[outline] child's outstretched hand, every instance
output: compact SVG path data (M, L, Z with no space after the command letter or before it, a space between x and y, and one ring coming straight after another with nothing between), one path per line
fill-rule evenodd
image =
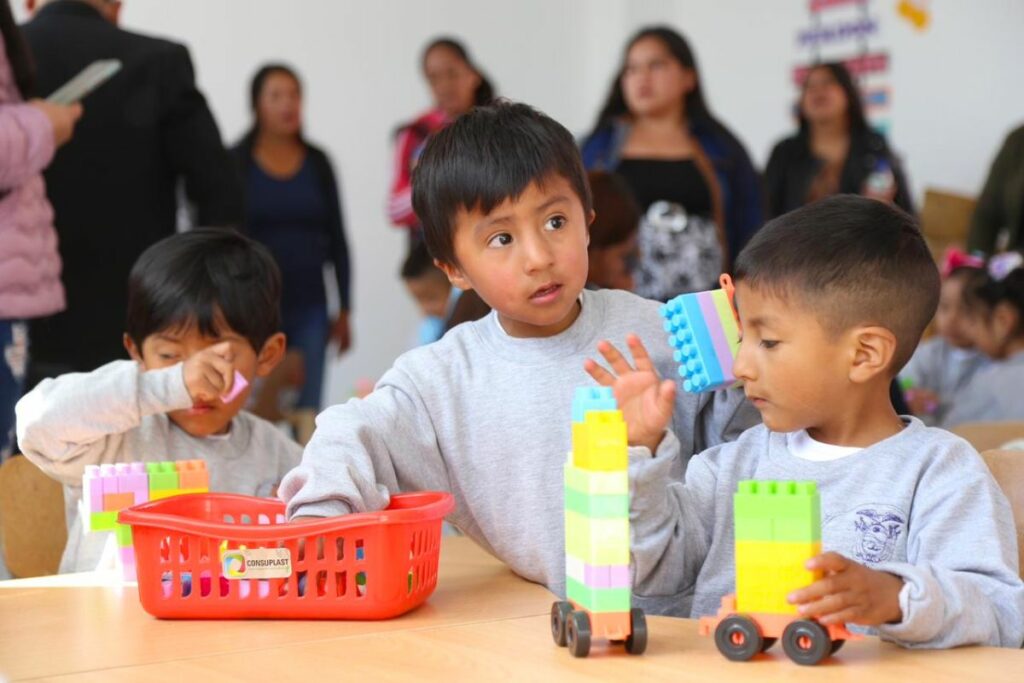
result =
M191 398L196 402L213 402L231 391L234 376L233 355L229 342L223 342L209 347L191 356L184 362L183 373L186 387Z
M601 385L612 388L627 427L629 444L635 446L645 446L654 454L663 437L673 415L676 386L671 380L660 381L656 370L643 344L636 335L630 334L625 340L635 363L634 368L608 340L600 342L597 348L612 369L612 373L591 359L585 361L584 368L591 377Z
M802 616L817 618L822 624L852 623L867 626L898 622L903 618L899 602L899 594L904 581L895 575L869 568L834 552L827 552L809 560L806 565L809 570L823 570L826 576L806 588L795 591L788 596L788 602L797 605Z

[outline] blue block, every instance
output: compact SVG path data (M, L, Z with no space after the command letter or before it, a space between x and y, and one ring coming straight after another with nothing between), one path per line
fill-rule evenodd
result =
M575 393L572 408L573 422L580 423L584 421L585 414L589 411L612 411L618 409L611 387L578 387Z
M669 342L674 350L674 359L680 364L679 373L684 380L683 389L688 392L695 393L716 389L726 381L717 358L713 343L697 297L693 294L683 294L672 299L660 309L662 315L666 320L664 327L669 334Z

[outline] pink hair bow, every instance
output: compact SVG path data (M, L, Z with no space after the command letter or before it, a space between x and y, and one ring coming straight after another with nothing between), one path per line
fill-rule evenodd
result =
M951 246L945 253L943 265L941 271L942 277L947 277L955 270L962 267L979 268L983 268L985 265L984 259L978 256L969 254L962 250Z

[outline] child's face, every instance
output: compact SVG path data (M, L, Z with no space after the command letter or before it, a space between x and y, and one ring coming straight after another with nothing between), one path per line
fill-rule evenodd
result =
M192 408L172 411L168 415L172 422L191 436L203 437L227 432L232 419L243 407L251 391L254 377L268 375L281 359L285 345L284 334L278 333L269 338L260 353L256 353L249 341L222 322L217 326L221 333L219 337L205 337L194 324L158 332L147 336L139 349L126 334L125 345L132 359L142 364L146 371L164 368L187 361L193 355L215 344L228 342L232 353L231 363L246 379L250 386L228 403L220 401L195 403Z
M499 319L507 334L518 337L550 337L567 329L579 314L577 299L586 282L588 265L587 245L588 241L587 225L592 216L585 216L581 201L567 180L556 174L545 179L543 184L531 183L517 199L507 199L487 215L478 210L460 210L455 219L454 250L459 265L439 264L454 285L462 289L474 289L486 303L498 312Z
M816 428L831 421L841 403L839 399L850 386L848 349L842 340L833 338L812 313L770 293L757 290L740 281L736 286L736 302L742 326L742 341L734 366L735 377L743 382L746 396L759 411L766 426L775 432L787 432Z
M973 344L969 333L970 321L963 300L963 281L961 277L954 275L944 280L942 286L935 321L937 332L952 345L958 348L970 348Z
M445 318L447 314L447 308L452 286L440 273L433 273L415 278L405 278L406 287L424 315L440 318Z
M972 344L978 351L995 360L1005 359L1009 354L1018 324L1019 319L1012 307L1005 303L1001 303L988 310L979 310L966 318L965 330Z

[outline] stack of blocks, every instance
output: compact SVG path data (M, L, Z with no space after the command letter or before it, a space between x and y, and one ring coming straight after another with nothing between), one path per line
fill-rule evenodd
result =
M797 606L787 603L786 596L792 591L807 586L822 577L820 572L812 572L804 567L807 560L821 553L820 496L814 482L776 481L740 481L734 499L736 583L736 610L741 613L797 614Z
M679 365L679 375L684 378L683 387L685 391L695 393L717 390L734 384L736 380L733 370L733 364L738 352L740 336L738 323L732 301L732 287L727 275L723 277L723 289L678 295L662 306L660 311L665 320L664 328L669 334L668 340L674 351L674 359Z
M625 639L630 633L630 556L628 454L626 427L610 388L579 388L573 401L572 451L565 466L566 589L568 599L578 609L588 611L593 635L613 639Z
M204 460L187 460L178 462L123 463L86 466L83 482L83 519L85 532L114 531L117 539L119 551L118 555L125 580L135 579L135 559L130 527L117 523L118 511L146 502L186 493L204 493L209 491L209 477Z

